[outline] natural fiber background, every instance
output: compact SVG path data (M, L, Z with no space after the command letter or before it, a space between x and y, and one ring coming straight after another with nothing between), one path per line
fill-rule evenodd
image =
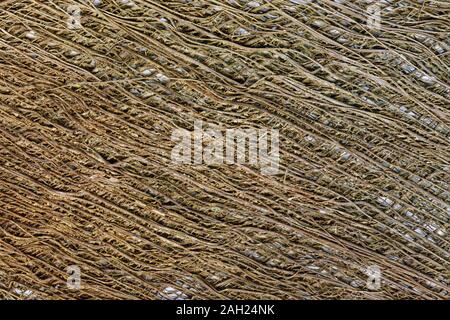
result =
M449 297L449 113L449 1L380 0L382 11L381 31L367 29L367 10L370 1L332 1L268 0L246 1L151 0L115 1L73 1L1 0L0 5L0 298L9 299L322 299L326 298L373 299L444 299ZM263 176L257 167L244 165L174 166L170 159L172 131L177 128L192 130L195 119L229 128L274 128L280 130L280 175ZM75 264L81 268L82 289L73 291L66 286L67 267ZM380 290L371 290L366 286L368 266L378 265L383 275ZM69 30L67 6L80 5L82 29Z

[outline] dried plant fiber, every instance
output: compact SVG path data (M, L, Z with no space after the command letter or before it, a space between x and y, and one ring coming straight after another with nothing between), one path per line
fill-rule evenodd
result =
M381 28L368 28L368 1L233 0L143 0L123 1L1 0L0 5L0 299L449 299L449 97L449 1L381 0ZM255 165L174 165L171 159L172 133L177 129L193 130L195 120L225 128L270 128L279 130L280 144L279 174L265 176ZM78 266L81 272L81 289L68 287L68 266ZM367 270L372 266L379 268L381 279L378 289L369 287ZM69 28L68 19L78 13L68 6L79 6L80 28Z

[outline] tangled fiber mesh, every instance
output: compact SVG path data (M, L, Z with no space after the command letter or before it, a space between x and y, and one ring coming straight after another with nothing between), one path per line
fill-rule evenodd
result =
M381 29L367 28L369 1L231 0L136 0L70 1L2 0L0 10L0 299L449 299L449 147L449 1L381 0ZM274 128L280 131L280 174L266 176L254 165L174 165L171 160L172 132L178 128L192 130L195 119L224 128ZM75 265L81 269L81 289L67 287L67 267ZM376 265L381 273L381 285L375 289L367 287L367 267ZM81 28L68 28L73 4L80 8Z

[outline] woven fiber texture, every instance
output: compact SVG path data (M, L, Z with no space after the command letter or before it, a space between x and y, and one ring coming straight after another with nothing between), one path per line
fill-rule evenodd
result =
M0 0L0 299L449 299L449 290L449 97L449 2L427 0L341 1L261 0L253 1L229 0L85 0ZM278 130L279 136L279 172L265 175L256 164L182 164L173 162L174 132L180 128L192 133L197 120L206 128Z

